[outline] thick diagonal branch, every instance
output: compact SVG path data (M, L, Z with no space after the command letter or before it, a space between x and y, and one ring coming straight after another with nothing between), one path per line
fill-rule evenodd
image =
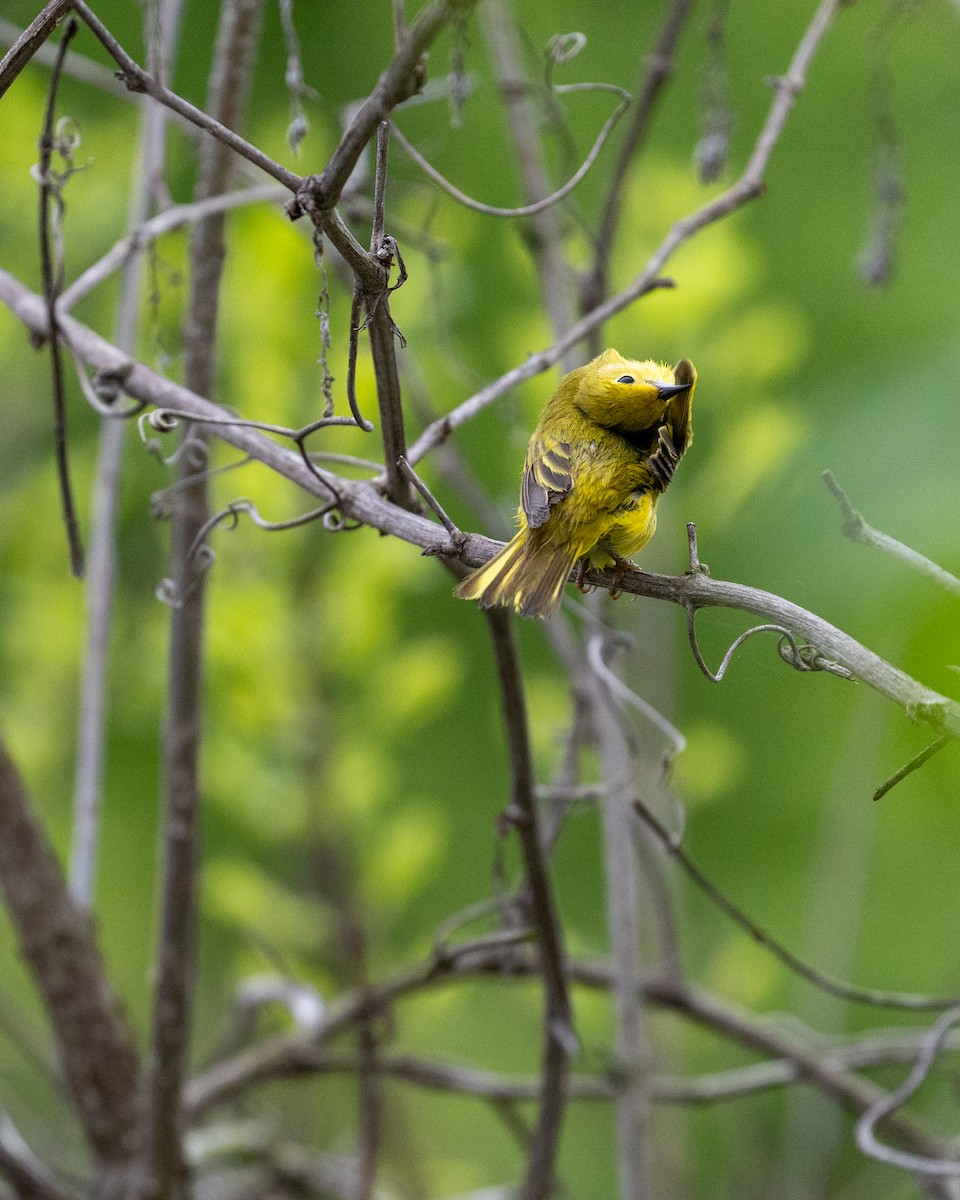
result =
M466 534L455 544L442 525L386 501L370 483L345 480L319 468L309 469L300 456L257 430L231 424L231 413L129 358L89 328L67 315L60 320L61 329L82 359L96 370L108 374L122 372L125 393L150 405L190 413L199 422L217 420L216 435L326 502L333 491L344 516L419 546L429 554L456 556L469 566L483 565L503 544L477 534ZM840 629L809 610L761 589L692 572L675 577L639 572L617 580L604 572L590 571L586 581L608 588L617 585L623 592L668 601L685 608L722 607L744 611L789 628L829 658L841 664L858 679L905 709L910 716L960 739L960 705L907 675ZM0 269L0 301L8 306L27 328L44 337L48 328L43 300L10 275Z
M61 865L34 812L25 787L4 746L0 742L0 884L24 956L42 996L53 1028L64 1077L93 1153L107 1173L128 1163L135 1146L138 1066L132 1034L110 982L90 918L71 899Z
M0 97L2 97L11 84L51 35L59 23L63 21L72 8L72 0L51 0L42 9L11 47L0 63Z

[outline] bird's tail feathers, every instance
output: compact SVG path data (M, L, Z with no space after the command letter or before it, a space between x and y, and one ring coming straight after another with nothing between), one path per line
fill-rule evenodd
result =
M498 554L463 580L455 590L456 596L477 601L481 608L512 606L520 615L547 618L557 612L565 585L579 555L544 542L532 543L527 530L522 530Z

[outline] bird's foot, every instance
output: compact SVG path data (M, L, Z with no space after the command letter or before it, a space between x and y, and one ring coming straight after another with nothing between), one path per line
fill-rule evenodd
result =
M612 551L614 559L614 564L612 572L614 581L609 590L610 599L618 599L622 594L622 585L625 578L628 574L638 574L643 572L631 561Z
M589 562L587 558L580 559L575 585L582 595L587 595L593 593L596 589L596 585L590 585L585 582L587 572L589 568Z

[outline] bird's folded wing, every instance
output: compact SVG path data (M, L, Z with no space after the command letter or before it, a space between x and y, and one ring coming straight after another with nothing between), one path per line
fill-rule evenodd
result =
M546 522L553 506L569 494L573 486L570 445L547 436L535 439L529 447L521 484L521 504L529 526L536 529Z

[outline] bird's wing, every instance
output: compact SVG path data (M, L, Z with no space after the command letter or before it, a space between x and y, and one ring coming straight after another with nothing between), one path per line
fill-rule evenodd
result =
M521 505L530 528L537 528L546 522L553 506L568 495L573 486L572 460L569 444L545 435L534 438L529 447L521 483Z
M664 414L664 421L658 431L658 441L646 464L654 478L657 489L663 491L671 481L677 466L692 441L691 412L691 392L687 391L670 399Z
M649 456L646 465L654 480L654 487L660 491L664 491L672 479L685 447L677 448L671 429L667 424L659 426L657 448Z

